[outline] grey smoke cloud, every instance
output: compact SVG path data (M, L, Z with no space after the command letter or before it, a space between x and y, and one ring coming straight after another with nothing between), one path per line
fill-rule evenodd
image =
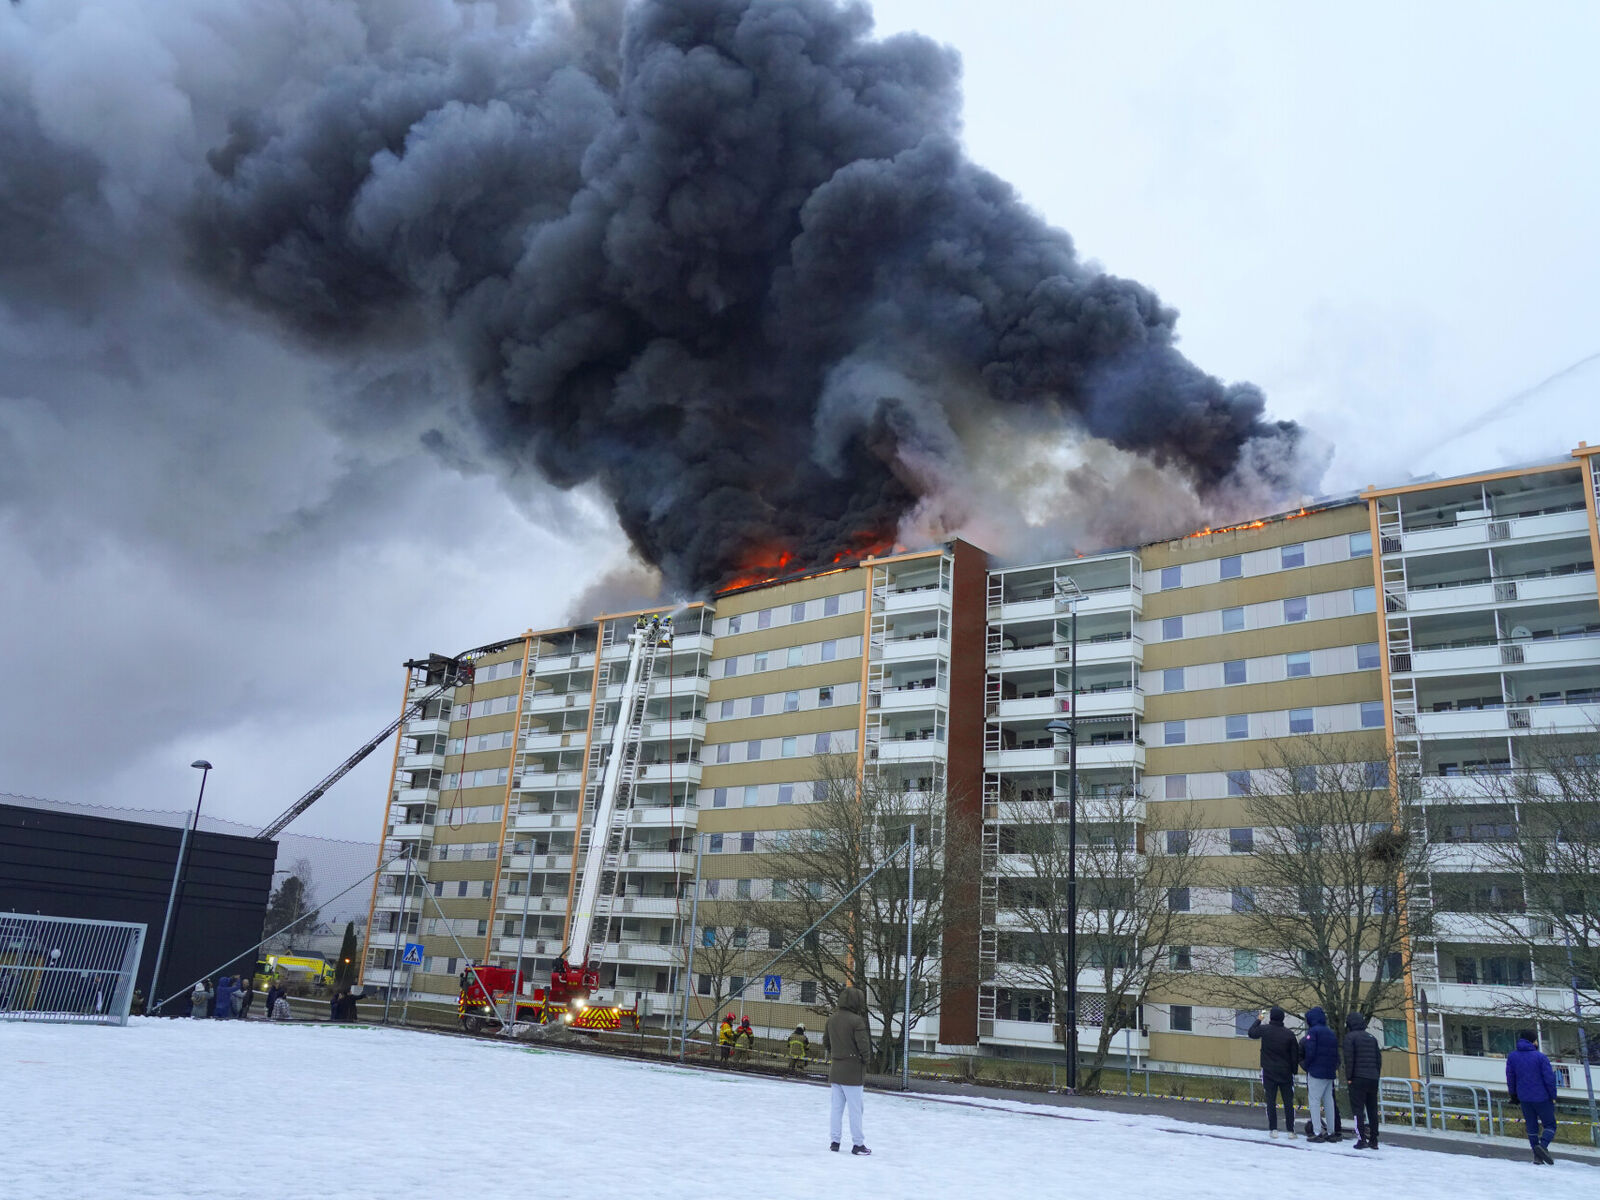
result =
M1101 272L960 148L959 64L953 52L914 35L874 40L867 6L830 0L653 0L573 5L290 0L279 5L152 4L132 18L109 5L19 5L0 17L1 302L18 328L41 303L67 320L99 319L108 302L144 306L152 289L204 289L205 325L286 331L303 347L319 399L211 396L210 408L316 414L345 437L356 459L426 451L463 470L490 470L525 498L542 482L600 488L639 554L677 588L700 590L786 549L797 564L919 533L956 533L978 508L989 525L1007 521L974 472L1007 470L980 447L990 426L1129 455L1157 467L1186 519L1238 494L1293 494L1309 482L1295 426L1267 420L1256 389L1220 383L1184 359L1174 345L1174 315L1145 287ZM168 360L203 359L214 344L193 330L166 328L158 352ZM1088 528L1076 507L1096 502L1063 474L1050 524ZM139 355L112 336L98 341L102 373L136 378Z

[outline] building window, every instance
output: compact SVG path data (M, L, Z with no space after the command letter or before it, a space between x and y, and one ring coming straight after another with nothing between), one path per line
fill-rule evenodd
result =
M1235 975L1254 976L1259 974L1259 953L1253 949L1234 949L1233 954L1233 970Z
M703 996L708 996L712 994L712 984L711 975L704 973L697 973L697 981L696 986L697 994Z
M1193 1010L1191 1005L1169 1005L1169 1031L1174 1032L1193 1032Z
M833 703L833 686L824 686L818 688L818 707L830 707Z
M1187 794L1187 775L1178 774L1165 776L1164 795L1166 799L1185 799Z
M759 611L757 615L757 629L766 629L770 627L772 623L773 611L771 608L766 608Z
M804 602L791 604L789 620L792 623L802 622L805 618L805 610L806 606Z
M1380 665L1379 648L1378 643L1359 644L1356 648L1357 668L1362 670L1373 669L1378 669Z
M1169 950L1169 969L1173 971L1192 971L1192 948L1188 946L1171 946Z
M731 743L721 743L716 746L715 760L718 764L731 762Z
M720 702L720 706L719 715L720 719L730 719L734 716L735 708L735 701L731 700L725 700Z
M1223 680L1225 685L1232 685L1245 684L1247 680L1247 660L1231 660L1223 663Z
M747 900L751 898L752 894L752 881L749 879L740 879L736 881L736 898Z
M800 1003L808 1005L816 1003L817 990L817 984L813 981L802 981L800 984Z
M1162 684L1164 692L1178 692L1184 690L1184 667L1168 668L1162 671Z
M705 880L705 896L709 899L714 899L718 897L720 889L720 880L714 878Z
M753 671L759 673L768 670L769 664L769 654L765 651L755 653L753 657Z
M1183 638L1183 616L1168 617L1162 620L1162 634L1163 640L1174 640Z
M1289 732L1295 734L1304 734L1313 732L1314 728L1313 710L1308 708L1289 709Z
M1364 782L1367 788L1374 790L1386 790L1389 786L1389 778L1388 763L1384 761L1373 761L1363 764Z
M1235 1035L1239 1037L1248 1037L1250 1028L1259 1020L1258 1010L1236 1010L1234 1018Z
M1293 652L1285 655L1285 668L1287 678L1293 678L1308 677L1312 674L1310 651Z
M1291 768L1290 775L1291 786L1299 793L1303 794L1316 790L1318 783L1316 765L1297 765Z
M825 598L823 604L823 614L825 617L838 615L840 611L840 596L836 595L832 595Z
M1170 912L1191 912L1191 896L1189 887L1172 887L1167 890L1167 905Z
M713 807L719 808L726 807L728 789L724 787L714 788L712 793L713 801Z
M1302 567L1306 564L1304 543L1297 543L1283 546L1281 550L1281 568L1286 569Z
M468 881L463 880L458 882L457 889L457 894L458 898L463 898L467 896L468 892Z
M758 695L750 698L750 706L749 715L754 716L762 715L764 711L764 704L766 697L763 695Z
M1232 770L1227 772L1227 795L1231 797L1246 796L1250 794L1250 772L1246 770Z
M1220 578L1224 580L1237 579L1242 577L1242 556L1237 555L1223 557L1220 561Z
M757 806L760 802L760 785L748 785L744 788L743 797L743 806L748 807Z
M1167 830L1165 836L1166 852L1170 855L1181 855L1189 852L1191 843L1189 830Z
M1182 566L1163 566L1160 571L1160 586L1162 590L1176 589L1182 586L1181 578Z
M1164 729L1164 745L1180 745L1186 743L1186 729L1184 721L1166 721Z
M771 881L771 899L780 901L789 899L788 881L784 879L776 878Z
M786 665L791 668L803 666L804 662L804 654L803 647L788 647L786 658Z
M1348 544L1350 558L1369 557L1372 553L1372 542L1370 532L1365 531L1350 534Z
M739 834L740 844L740 852L749 853L755 850L755 831L744 831Z
M1307 597L1294 597L1283 600L1283 613L1285 622L1292 623L1303 621L1307 618L1308 612Z
M1352 589L1353 610L1356 614L1375 613L1375 589L1370 587Z
M1360 719L1362 728L1380 728L1384 726L1384 709L1382 701L1369 701L1360 703Z
M1230 889L1230 904L1232 911L1243 913L1253 912L1255 907L1254 888L1247 886L1235 886Z
M781 756L785 758L791 758L796 756L798 740L796 736L790 736L782 738L781 749Z
M1254 831L1252 827L1236 827L1229 829L1229 849L1231 854L1247 854L1253 851Z
M1241 607L1224 608L1221 612L1222 632L1236 632L1245 630L1245 609Z
M1225 735L1227 740L1241 740L1249 737L1249 719L1248 714L1234 714L1225 716Z
M737 675L738 665L738 659L734 656L724 660L723 669L723 674L725 678Z
M794 796L794 784L781 784L778 789L778 794L777 803L781 805L792 804Z
M1383 1049L1402 1050L1409 1050L1408 1032L1405 1021L1400 1019L1386 1019L1382 1021L1383 1029Z
M799 691L790 691L785 694L784 703L784 712L793 712L799 709Z
M734 616L729 618L728 625L728 634L736 634L741 631L742 621L742 616Z
M830 752L831 744L831 735L828 731L816 734L814 748L814 753L819 754L826 754Z
M477 936L481 937L486 936L488 931L487 926L487 920L481 919L478 922Z
M708 836L708 852L713 853L719 853L723 851L724 837L723 833L713 833Z
M762 747L762 741L759 739L753 739L746 742L746 761L759 761L761 757Z
M825 662L834 661L837 653L837 642L834 640L829 640L821 643L820 648L820 661Z

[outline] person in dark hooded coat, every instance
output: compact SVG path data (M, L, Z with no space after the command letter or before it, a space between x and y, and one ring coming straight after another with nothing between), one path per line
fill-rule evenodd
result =
M1558 1082L1548 1057L1539 1050L1535 1030L1519 1031L1516 1049L1507 1056L1505 1075L1510 1100L1521 1107L1535 1163L1552 1164L1554 1160L1547 1150L1555 1136L1555 1104Z
M225 976L218 983L214 999L213 1008L215 1017L219 1019L230 1019L232 1015L232 1000L236 987L235 978L230 976Z
M1334 1091L1340 1059L1339 1038L1328 1025L1325 1012L1321 1007L1314 1007L1306 1013L1307 1031L1303 1040L1304 1064L1308 1080L1309 1105L1314 1133L1310 1140L1317 1143L1335 1140L1336 1105Z
M866 1066L873 1055L864 994L859 987L845 987L841 993L837 1010L828 1018L824 1029L823 1048L828 1057L831 1100L830 1122L831 1150L838 1151L841 1142L843 1112L848 1107L853 1144L851 1153L859 1155L871 1154L864 1142L862 1115L862 1099Z
M1381 1049L1375 1037L1367 1031L1367 1018L1358 1012L1347 1015L1342 1051L1350 1102L1358 1133L1355 1149L1377 1150L1378 1146L1379 1109L1378 1096L1382 1068Z
M1277 1137L1277 1102L1281 1096L1287 1136L1294 1140L1293 1080L1300 1063L1299 1045L1293 1033L1284 1025L1285 1013L1281 1007L1273 1006L1270 1011L1270 1022L1263 1026L1261 1013L1248 1031L1248 1037L1261 1041L1260 1064L1265 1093L1269 1135Z

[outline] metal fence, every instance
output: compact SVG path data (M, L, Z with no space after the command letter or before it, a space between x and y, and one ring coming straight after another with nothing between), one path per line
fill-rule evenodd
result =
M146 932L145 924L0 912L0 1020L126 1025L133 997L135 978Z

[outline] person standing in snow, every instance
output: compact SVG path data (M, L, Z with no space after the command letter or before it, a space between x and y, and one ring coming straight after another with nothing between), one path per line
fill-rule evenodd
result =
M1509 1097L1512 1103L1520 1105L1535 1163L1550 1165L1555 1161L1547 1151L1555 1135L1555 1104L1558 1082L1548 1057L1538 1049L1536 1031L1524 1030L1519 1032L1516 1049L1507 1056L1505 1074Z
M717 1040L720 1051L720 1059L725 1062L731 1058L736 1037L736 1030L733 1013L727 1013L719 1029Z
M862 990L854 986L843 988L836 1011L828 1019L824 1029L823 1048L829 1059L830 1109L830 1150L839 1151L842 1129L842 1116L845 1109L849 1110L853 1155L867 1155L871 1153L864 1143L862 1120L865 1067L872 1054L871 1038L866 1016L865 998Z
M203 1019L209 1016L212 994L205 980L200 980L195 986L191 994L191 1006L190 1017L197 1019Z
M1339 1040L1327 1023L1325 1011L1320 1007L1314 1007L1306 1013L1307 1030L1303 1043L1305 1068L1308 1078L1308 1105L1311 1112L1313 1135L1307 1140L1318 1143L1336 1141L1334 1087L1340 1061Z
M737 1030L735 1038L736 1062L745 1063L749 1061L754 1044L753 1028L748 1017L744 1017Z
M1342 1053L1351 1105L1358 1136L1354 1149L1378 1150L1379 1103L1378 1096L1382 1066L1380 1047L1375 1037L1367 1031L1368 1020L1362 1013L1350 1013L1346 1019L1346 1033L1343 1040Z
M789 1074L803 1074L809 1051L809 1042L803 1025L798 1025L787 1040L787 1049Z
M1281 1098L1287 1135L1290 1140L1295 1140L1293 1098L1294 1076L1300 1065L1300 1047L1293 1034L1284 1026L1285 1012L1281 1007L1273 1006L1268 1014L1259 1013L1248 1031L1248 1036L1261 1042L1259 1059L1266 1102L1269 1136L1275 1139L1277 1135L1277 1101ZM1269 1023L1263 1026L1262 1015L1270 1015Z
M232 1000L235 990L235 983L233 977L225 976L219 980L214 998L214 1015L219 1019L229 1019L232 1015Z
M239 999L239 1007L238 1012L241 1019L248 1019L255 995L252 976L243 976L238 993Z
M293 1020L293 1015L288 1000L287 990L280 988L275 999L270 1007L270 1015L272 1019L280 1022Z

